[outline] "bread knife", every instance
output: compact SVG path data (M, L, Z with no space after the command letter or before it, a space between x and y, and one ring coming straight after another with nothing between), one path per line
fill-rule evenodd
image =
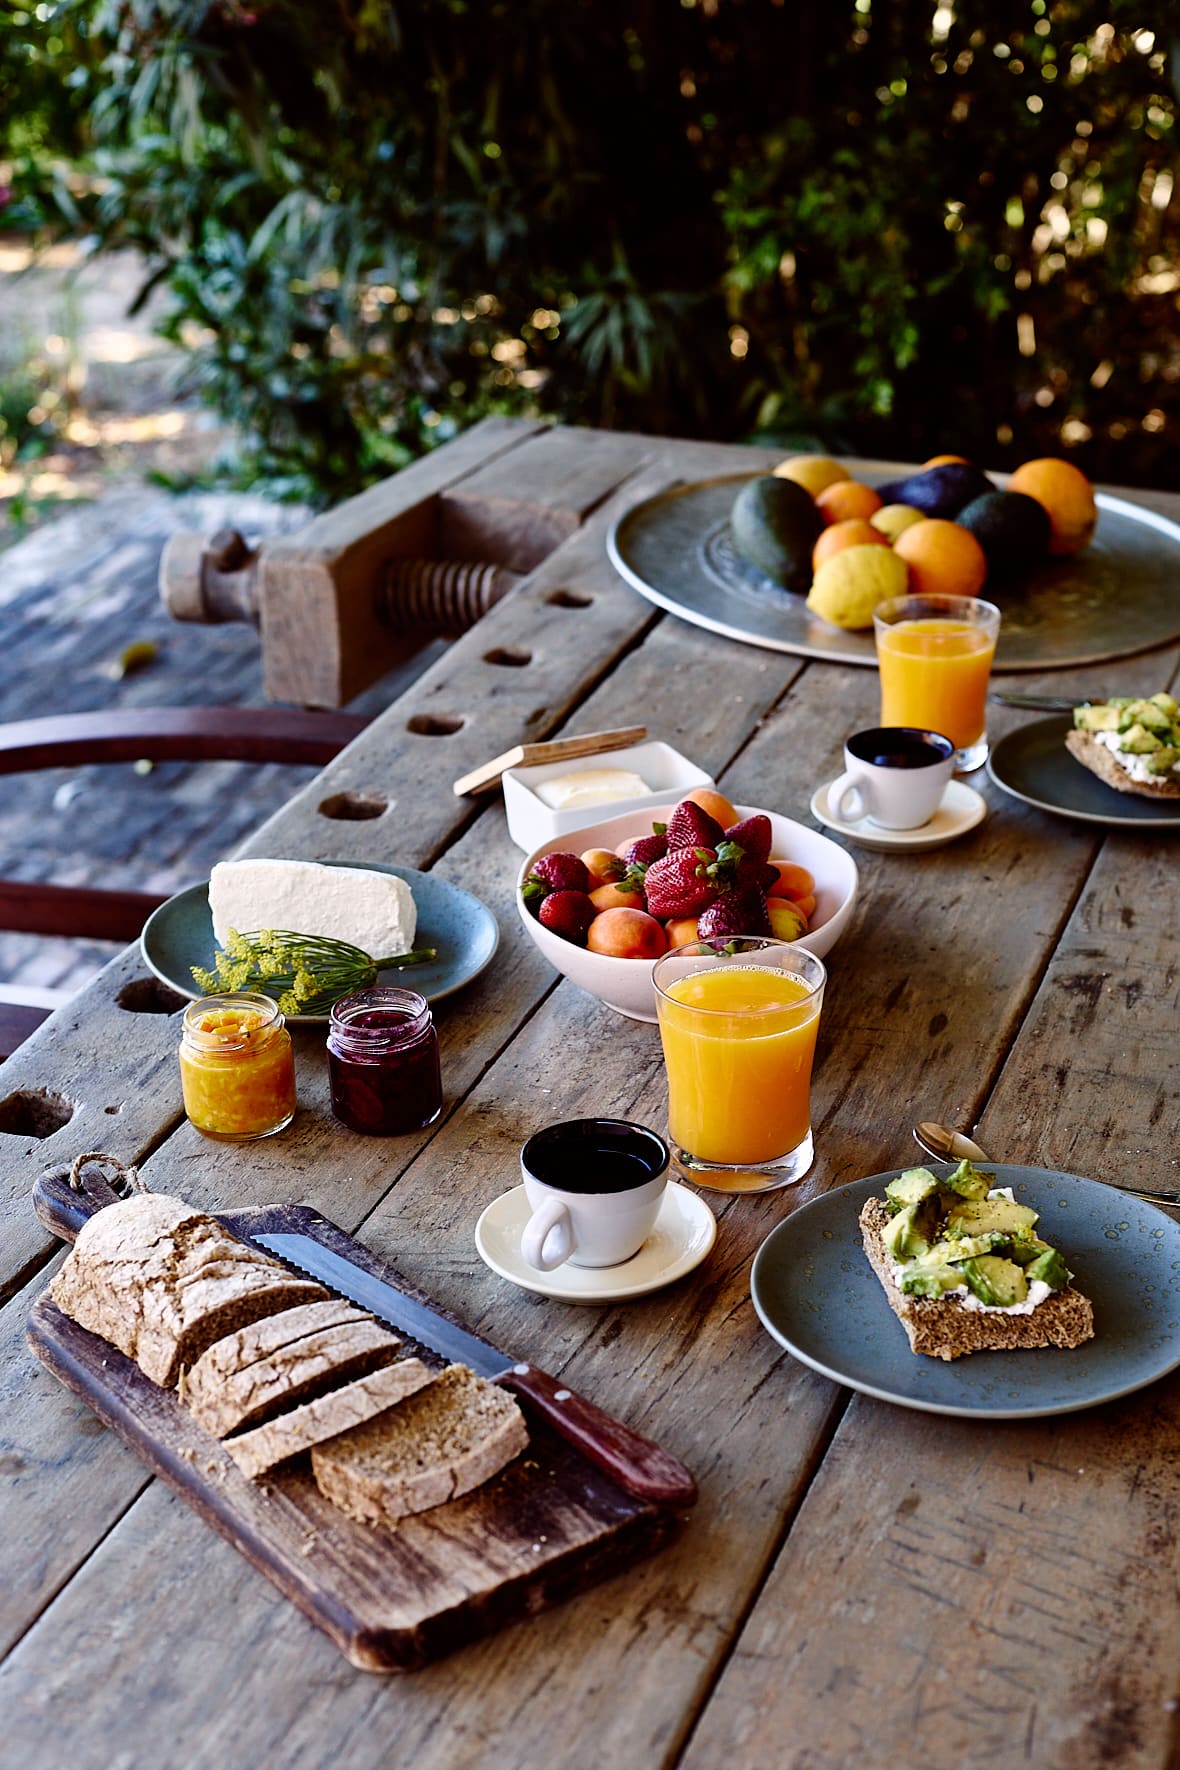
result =
M697 1496L696 1483L686 1467L659 1446L635 1432L530 1363L516 1361L448 1317L353 1262L311 1235L247 1230L250 1239L286 1263L305 1272L447 1360L460 1363L516 1392L596 1465L633 1495L664 1506L681 1507L693 1504Z
M1093 697L1086 696L1062 697L992 691L987 698L994 703L1025 710L1056 711L1069 711L1078 706L1093 704Z

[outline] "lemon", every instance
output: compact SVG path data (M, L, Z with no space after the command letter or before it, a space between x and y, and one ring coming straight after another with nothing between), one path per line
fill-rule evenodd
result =
M906 504L894 503L885 505L870 516L869 521L892 542L904 529L923 519L923 512Z
M843 549L825 561L816 572L806 606L834 626L845 629L860 629L872 626L874 609L882 601L907 593L908 571L905 561L888 548L873 544L863 544Z
M775 477L791 480L800 485L813 497L831 485L849 479L848 470L834 460L825 456L800 454L786 459L775 467L773 471Z

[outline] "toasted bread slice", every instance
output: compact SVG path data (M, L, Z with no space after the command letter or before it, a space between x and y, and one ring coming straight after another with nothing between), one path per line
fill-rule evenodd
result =
M1076 1347L1094 1336L1092 1303L1071 1284L1047 1299L1028 1315L964 1309L958 1296L935 1298L903 1295L892 1276L892 1264L881 1236L890 1219L884 1200L870 1196L859 1217L866 1254L910 1342L912 1351L949 1361L978 1351Z
M1120 764L1113 753L1090 733L1079 729L1067 732L1065 741L1070 753L1084 766L1114 789L1139 796L1157 798L1180 798L1180 779L1165 776L1153 781L1138 781Z

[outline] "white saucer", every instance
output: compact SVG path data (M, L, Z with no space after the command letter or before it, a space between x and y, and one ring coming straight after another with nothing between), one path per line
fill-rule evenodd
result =
M610 1303L638 1297L667 1285L694 1269L706 1257L716 1238L716 1221L708 1204L694 1192L676 1182L668 1182L651 1236L630 1260L608 1268L587 1268L566 1264L550 1272L539 1272L525 1262L521 1252L521 1237L531 1211L522 1185L499 1196L483 1211L475 1230L476 1247L482 1259L495 1273L529 1292L572 1303Z
M951 779L941 805L929 823L914 829L894 831L881 828L866 818L850 821L839 819L830 812L828 802L829 783L817 789L811 800L811 809L816 818L830 829L870 849L917 852L938 847L958 838L979 824L987 814L987 804L981 795L961 781Z

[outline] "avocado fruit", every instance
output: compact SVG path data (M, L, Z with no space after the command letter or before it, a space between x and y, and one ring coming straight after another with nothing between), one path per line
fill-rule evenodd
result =
M995 1175L975 1168L969 1159L963 1158L956 1169L941 1180L941 1187L960 1198L978 1200L986 1199L994 1183Z
M938 1191L938 1181L928 1169L919 1167L907 1170L886 1184L886 1197L891 1206L902 1207L913 1204L919 1204L931 1197Z
M1031 1208L1002 1197L982 1200L965 1200L957 1203L949 1213L946 1222L947 1233L953 1236L979 1236L990 1233L1013 1235L1023 1230L1033 1230L1039 1214Z
M955 520L979 541L987 560L989 580L1015 577L1036 567L1048 554L1052 525L1044 506L1025 493L992 490L972 499L958 511Z
M994 490L992 483L981 469L967 463L947 463L918 471L902 480L877 489L883 503L899 502L920 510L924 516L931 518L954 519L963 508L971 502Z
M731 526L734 544L744 559L783 590L805 594L812 582L812 550L826 522L809 493L793 480L765 474L748 482L739 492L732 507Z
M969 1288L978 1301L986 1305L1008 1307L1025 1301L1029 1292L1025 1273L1013 1262L1000 1256L986 1255L965 1262L962 1271Z
M893 1260L900 1263L913 1259L929 1251L930 1241L926 1231L928 1226L922 1215L923 1207L919 1204L912 1204L904 1207L885 1227L882 1233L883 1244Z

